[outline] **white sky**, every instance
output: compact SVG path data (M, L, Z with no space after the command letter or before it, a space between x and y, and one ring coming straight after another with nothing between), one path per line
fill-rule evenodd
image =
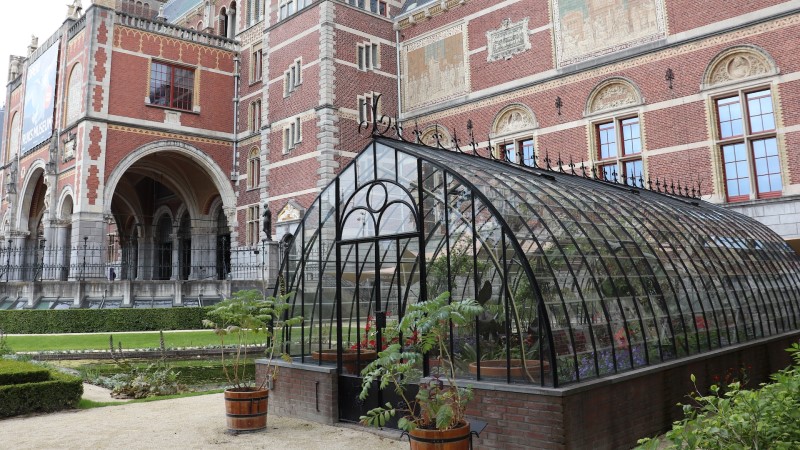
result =
M27 56L27 48L30 43L31 35L38 36L40 46L49 38L66 19L67 4L71 4L73 0L29 0L19 1L3 0L3 25L0 29L0 78L3 88L0 97L0 105L5 105L6 87L8 80L8 64L10 55ZM83 0L84 11L91 4L91 0Z

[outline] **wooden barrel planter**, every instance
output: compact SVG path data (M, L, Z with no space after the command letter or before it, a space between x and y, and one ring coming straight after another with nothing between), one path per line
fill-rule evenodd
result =
M251 389L247 390L225 390L224 395L226 411L226 420L228 429L235 432L249 432L262 430L266 428L267 423L268 397L269 391L266 389Z
M508 361L504 359L500 360L483 360L480 365L481 377L506 378ZM510 373L512 379L524 380L528 378L526 375L525 370L520 359L510 359ZM528 371L538 381L541 370L539 360L526 360ZM474 362L469 364L469 372L474 375L477 375L477 363ZM549 374L549 363L544 360L544 372Z
M416 428L408 433L411 450L466 450L470 449L470 426L468 423L459 427L448 430L435 430Z
M374 350L361 350L360 355L354 350L343 350L342 356L343 360L343 368L348 374L358 375L364 367L377 358L377 352ZM312 359L319 361L336 363L337 359L337 349L327 349L320 352L316 351L312 351Z

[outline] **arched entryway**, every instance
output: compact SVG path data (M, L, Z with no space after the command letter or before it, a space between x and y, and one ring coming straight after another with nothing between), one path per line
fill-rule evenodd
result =
M220 263L230 265L230 259L220 247L220 236L226 236L230 243L230 233L226 215L222 213L224 207L233 207L235 200L232 188L222 171L208 155L183 143L171 141L151 144L138 150L124 159L109 177L106 195L106 205L110 206L110 224L119 234L119 241L126 249L113 264L127 265L117 272L123 278L131 277L135 271L137 280L187 280L224 278L226 272L220 269Z

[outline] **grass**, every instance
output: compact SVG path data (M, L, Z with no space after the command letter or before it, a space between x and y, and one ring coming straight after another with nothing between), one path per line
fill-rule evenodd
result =
M179 394L164 396L149 397L141 399L134 399L122 402L99 402L81 398L83 399L79 400L78 409L88 409L122 405L132 403L142 403L165 400L190 397L220 393L224 391L222 388L213 390L198 392L188 392Z
M109 346L109 336L113 334L115 347L121 342L124 349L149 348L158 348L160 344L159 332L142 332L140 333L118 333L72 334L50 335L23 335L7 336L7 345L16 352L48 351L85 350L107 350ZM214 334L213 330L199 330L195 331L164 331L165 344L167 348L216 346L220 345L219 337ZM233 343L226 340L226 344ZM253 336L257 339L261 336Z

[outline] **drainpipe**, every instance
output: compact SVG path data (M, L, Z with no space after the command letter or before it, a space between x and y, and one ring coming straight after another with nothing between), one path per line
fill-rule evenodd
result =
M233 132L234 136L232 157L231 180L236 179L237 165L238 139L239 93L240 71L240 60L238 52L234 55L234 86L233 109Z
M397 85L397 119L400 119L402 99L401 93L401 89L400 56L400 30L396 29L396 34L395 38L396 46L396 63Z

